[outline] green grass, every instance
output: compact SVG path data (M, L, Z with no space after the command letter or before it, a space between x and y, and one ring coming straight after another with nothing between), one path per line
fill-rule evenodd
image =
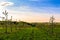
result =
M32 28L21 28L21 29L14 32L6 33L8 34L4 33L0 33L0 40L60 40L60 37L59 39L60 36L59 37L60 34L59 35L58 34L56 38L56 35L51 35L53 34L48 35L48 32L44 30L34 27L30 27ZM56 29L55 28L55 30L56 30ZM53 37L52 38L52 36L53 36Z
M38 24L34 23L36 24L32 23L28 24L30 23L21 22L17 23L18 22L11 22L6 25L7 24L3 22L4 23L0 22L0 40L60 40L60 23L55 24L53 28L53 34L52 31L52 27L50 25L46 23L47 24L43 23L36 23ZM6 31L6 27L7 25L7 34ZM12 26L12 30L11 32L11 28Z

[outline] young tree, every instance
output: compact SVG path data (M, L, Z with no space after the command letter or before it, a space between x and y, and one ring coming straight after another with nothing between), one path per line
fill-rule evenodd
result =
M52 24L53 24L55 19L53 15L51 18L50 16L50 21L48 21Z
M5 18L6 24L6 34L7 32L7 26L8 22L7 24L8 18L8 12L6 10L2 13L4 14L6 19Z
M8 12L6 10L2 13L4 14L6 18L5 21L9 20L8 19Z
M51 18L50 16L50 21L49 21L51 29L50 28L52 35L54 33L53 28L54 30L54 21L55 19L53 15Z

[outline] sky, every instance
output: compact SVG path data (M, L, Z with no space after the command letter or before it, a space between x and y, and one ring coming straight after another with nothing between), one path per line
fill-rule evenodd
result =
M5 10L7 10L8 14L8 19L10 19L12 15L13 20L21 21L32 22L49 22L50 17L53 16L54 16L56 22L60 22L60 17L59 19L60 15L60 0L0 0L0 15L1 17L5 16L1 13ZM1 18L0 17L0 19L1 19Z

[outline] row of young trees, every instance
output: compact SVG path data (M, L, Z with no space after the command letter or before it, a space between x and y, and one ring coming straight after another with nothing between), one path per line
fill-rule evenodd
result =
M6 25L5 23L6 31L7 34L7 28L8 26L7 25L9 24L8 19L8 12L5 10L3 13L5 16ZM53 15L51 18L50 16L50 20L49 23L52 30L52 32L53 34L54 22L55 19ZM11 27L11 33L12 31L12 25ZM12 20L12 15L11 17L11 22ZM34 26L36 25L32 25L32 27ZM4 19L4 18L3 17L3 19ZM20 25L20 24L19 23L19 25ZM28 25L29 25L29 24L28 23ZM17 28L17 27L16 26L16 28Z
M1 13L6 17L1 17L0 18L2 18L2 21L5 21L6 25L5 23L6 32L7 34L7 30L8 26L7 25L9 24L8 19L8 12L6 10L3 12ZM9 21L12 21L12 15L11 18Z

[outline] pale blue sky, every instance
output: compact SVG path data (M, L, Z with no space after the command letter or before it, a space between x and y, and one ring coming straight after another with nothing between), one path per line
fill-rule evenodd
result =
M6 4L6 5L4 5L5 7L2 7L0 8L1 11L1 8L4 10L6 9L9 12L9 19L11 15L13 16L13 20L17 19L17 20L27 21L27 22L46 22L46 21L49 21L50 16L52 16L53 15L55 17L55 21L60 21L60 18L59 17L60 17L60 0L0 0L0 5L1 3L4 3L4 2L9 3L8 5ZM7 6L6 6L7 5Z

